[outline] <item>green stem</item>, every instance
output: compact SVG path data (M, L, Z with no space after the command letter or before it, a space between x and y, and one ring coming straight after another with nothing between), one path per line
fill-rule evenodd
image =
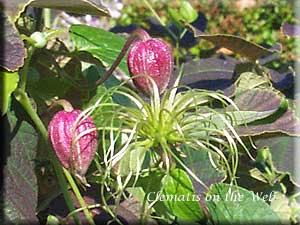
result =
M85 202L75 182L73 178L67 169L63 168L63 171L71 187L72 188L75 195L80 205L83 210L83 212L90 225L95 225L94 221L91 214L88 209L88 207Z
M63 99L58 99L60 100L57 100L53 103L52 104L49 108L49 109L56 106L60 106L63 107L64 111L68 112L72 112L73 111L73 107L67 100Z
M60 186L67 205L69 209L69 211L71 211L75 210L75 208L73 204L73 202L68 192L68 186L63 174L62 168L50 147L48 143L48 134L46 129L43 123L38 115L31 105L29 98L26 92L20 88L18 88L14 93L16 98L31 118L42 137L43 139L47 144L49 150L50 158L57 176L58 180ZM77 224L81 224L81 223L77 214L74 214L73 217L75 221Z
M137 39L145 40L150 38L149 34L145 31L140 28L137 28L130 36L123 47L117 58L112 65L109 70L105 72L103 76L98 80L97 79L95 88L96 87L101 84L105 82L110 76L120 63L125 55L131 44Z
M26 87L29 65L33 54L35 49L35 47L31 46L28 49L27 54L28 54L26 59L24 63L24 65L20 72L20 76L21 82L20 80L19 88L24 91L25 91Z
M177 37L166 25L161 19L159 16L148 1L147 0L143 0L143 1L145 4L153 14L156 19L158 20L161 25L165 27L166 30L175 42L178 42L178 38Z
M179 42L176 42L176 67L178 68L180 64L179 57Z
M44 24L46 28L51 28L51 9L47 8L44 8Z

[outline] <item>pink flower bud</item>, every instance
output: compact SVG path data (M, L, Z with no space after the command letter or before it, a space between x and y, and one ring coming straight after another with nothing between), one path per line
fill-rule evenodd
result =
M152 38L143 30L144 34L142 40L136 41L133 45L128 54L127 62L129 70L131 76L142 75L146 75L151 77L155 82L157 86L160 93L164 92L169 82L172 71L173 63L173 59L172 52L169 46L163 41L158 39ZM144 76L140 76L132 79L137 88L146 94L150 94L153 86L150 80Z
M63 166L67 169L69 169L79 177L84 177L97 149L98 141L98 135L96 130L96 126L92 119L92 118L84 116L80 110L73 110L69 112L67 111L60 111L56 113L50 122L48 128L48 135L54 150L59 160Z

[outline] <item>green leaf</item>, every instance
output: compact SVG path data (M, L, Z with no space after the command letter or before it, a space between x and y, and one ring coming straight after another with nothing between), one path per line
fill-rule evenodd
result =
M273 210L278 214L283 224L289 224L292 213L292 210L289 204L290 204L288 197L282 193L276 191L274 199L272 200L270 205Z
M198 15L197 12L193 7L188 1L182 1L180 7L179 12L180 14L186 22L190 23L194 21L194 19L195 21Z
M97 127L99 126L102 127L105 123L107 120L107 118L105 117L109 116L105 114L106 110L107 112L111 112L113 109L113 107L111 106L107 106L105 107L98 107L93 111L92 116ZM107 90L105 86L103 85L99 85L96 90L96 92L93 97L89 100L89 102L85 104L84 108L87 108L93 106L104 94ZM104 97L101 103L112 103L112 98L110 97Z
M186 23L186 27L191 30L194 34L194 36L198 38L199 37L206 40L211 42L217 46L220 47L224 47L253 61L257 60L259 57L277 52L276 50L270 50L252 42L248 41L245 39L237 36L226 34L207 34L195 28L191 25Z
M84 73L83 74L87 79L90 84L94 84L96 81L96 80L100 79L105 72L105 68L102 66L101 66L92 65L82 72ZM121 105L125 105L127 106L132 105L129 99L121 94L113 93L112 98L114 102L119 104ZM114 76L110 76L104 83L105 88L108 89L118 86L121 84L121 81L119 80ZM96 87L99 88L99 87L100 86ZM94 99L96 98L94 97L93 97ZM103 91L104 93L104 88Z
M215 184L211 189L206 196L206 203L214 224L218 225L229 224L235 225L242 224L240 225L248 224L246 225L254 224L252 225L263 224L274 224L278 225L281 224L279 217L263 199L257 197L257 193L251 192L243 188L235 186L231 186L227 184Z
M137 184L135 186L135 190L130 190L129 188L130 193L134 195L134 197L142 203L146 200L146 205L153 203L153 201L157 200L153 206L153 208L158 216L167 221L170 223L172 223L174 219L174 215L172 215L172 213L165 205L162 201L156 199L162 189L162 184L163 174L159 171L155 171L151 172L151 170L147 176L141 176L138 180Z
M7 115L5 130L6 137L4 138L8 141L5 147L4 188L3 197L4 206L0 208L4 209L4 218L6 222L5 224L38 224L38 221L35 210L37 206L37 182L34 169L34 162L36 151L38 136L33 127L26 121L18 117L10 110ZM18 104L17 107L21 107Z
M259 138L259 139L255 141L255 143L258 149L263 149L261 148L267 147L271 153L272 157L272 163L275 168L276 171L280 173L286 173L290 175L291 181L295 184L299 186L300 184L296 184L297 178L296 180L297 173L296 172L294 163L286 163L291 161L291 159L293 159L296 154L297 149L295 144L300 138L298 137L281 136L277 136L273 137L269 137Z
M268 88L269 86L270 81L266 77L250 72L245 72L241 74L240 74L238 83L237 84L237 91L236 95L237 95L246 90L249 90L260 87L261 88L263 87Z
M36 101L42 100L41 101L49 100L56 96L60 97L60 98L64 97L64 96L66 92L69 87L66 83L62 82L62 80L57 77L51 76L41 76L39 80L36 82L31 83L28 87L32 96L33 96Z
M1 110L2 116L6 113L8 108L8 104L10 100L10 97L13 91L16 89L19 79L18 73L15 72L13 73L8 72L4 71L0 71L0 80L1 78L0 88L2 91L2 95L1 93L0 98Z
M36 7L57 9L80 14L89 14L96 15L109 16L108 10L103 6L101 2L94 0L73 0L71 5L68 0L57 0L53 1L41 0L2 0L1 3L0 16L2 21L4 21L4 29L1 29L0 36L2 36L4 41L3 48L0 54L0 66L10 71L14 71L23 65L26 52L23 41L20 37L18 32L15 28L15 23L27 6L30 5Z
M226 172L220 168L214 168L211 163L209 157L208 152L201 149L194 149L191 147L187 145L182 145L184 146L180 149L188 156L183 159L183 161L194 174L209 188L212 184L220 182L226 179ZM204 193L207 191L202 185L195 181L195 183L193 180L193 184L197 194ZM212 153L211 156L213 158L216 165L218 164L218 158L216 154Z
M145 156L146 152L148 149L143 146L139 146L139 142L132 144L131 148L127 149L127 151L122 158L119 163L118 169L118 173L122 176L126 176L127 175L131 172L134 174L136 174L141 170L142 166Z
M47 221L46 225L59 225L60 223L59 219L56 217L52 215L48 215L47 220Z
M174 23L179 29L182 28L182 24L181 21L184 21L190 23L196 20L198 13L197 12L188 1L182 1L180 6L179 10L171 9L173 8L168 8L168 12L170 15Z
M22 66L23 66L24 62L24 58L26 57L26 52L23 41L21 40L17 30L16 29L15 25L11 22L10 22L8 17L2 13L0 9L0 15L1 19L3 22L2 26L4 26L0 31L0 35L3 39L2 38L3 43L0 44L2 48L0 52L0 66L9 71L15 71Z
M167 175L163 178L162 183L163 187L162 196L164 198L164 203L169 210L179 219L186 221L191 221L198 222L204 219L205 215L199 204L197 196L195 193L192 183L185 171L177 168L174 169Z
M93 27L82 25L73 25L70 29L70 36L75 45L76 49L79 51L84 51L88 52L98 59L103 62L105 66L111 66L119 54L122 48L125 43L125 39L113 33L100 29ZM127 75L128 73L127 64L125 59L123 59L119 66Z

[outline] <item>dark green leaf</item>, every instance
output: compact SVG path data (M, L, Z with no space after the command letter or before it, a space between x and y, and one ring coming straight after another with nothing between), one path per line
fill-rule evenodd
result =
M174 215L180 219L186 221L191 221L198 222L204 219L204 213L200 206L193 187L192 183L187 174L183 170L179 169L173 169L170 173L164 177L162 181L163 187L162 197L164 198L164 203L167 207L172 213Z
M107 106L105 107L97 108L93 111L92 116L97 126L101 126L101 128L107 119L107 118L105 117L110 115L113 108L112 106ZM99 99L103 97L105 93L107 90L105 86L103 85L99 85L96 90L96 92L89 102L86 104L85 108L93 106ZM112 98L109 96L107 96L102 99L101 103L110 103L112 102ZM108 115L105 114L106 110L108 113Z
M9 224L9 220L13 224L19 225L20 224L38 224L35 210L37 205L37 182L34 170L34 162L37 144L37 134L31 125L21 118L17 118L15 114L10 110L7 114L7 125L5 130L6 136L6 140L10 141L5 149L4 186L3 201L4 199L4 211L6 223L2 224Z
M206 40L211 42L217 46L220 47L224 47L232 51L248 58L253 61L257 60L259 57L276 52L277 51L267 49L263 47L252 42L248 41L245 39L237 36L226 34L207 34L195 28L191 25L190 24L186 24L187 28L191 30L194 34L195 37L199 37Z
M43 100L41 101L49 100L56 96L61 97L63 97L69 87L66 83L62 82L58 77L50 76L45 75L47 76L41 76L38 82L33 83L29 85L29 89L31 94L34 98L36 100Z
M84 51L88 52L101 61L106 66L112 65L115 60L119 54L122 48L125 43L125 39L113 33L100 29L83 25L73 25L70 29L70 36L75 45L76 49L79 51ZM119 66L122 70L128 74L127 64L125 59L123 59Z
M159 194L162 190L162 182L163 174L160 172L150 172L148 176L142 177L140 177L136 185L134 186L137 188L142 188L142 190L135 190L135 194L131 192L142 204L144 200L147 201L147 204L153 203L156 199ZM153 207L157 215L171 223L174 219L174 216L170 210L166 206L163 202L158 200L159 201L156 201Z
M257 193L251 192L241 187L231 186L227 184L215 184L207 194L206 199L207 206L211 215L214 224L218 225L229 224L236 225L240 224L243 225L247 225L254 224L252 225L265 224L274 224L278 225L281 224L279 217L277 215L263 199L255 197Z

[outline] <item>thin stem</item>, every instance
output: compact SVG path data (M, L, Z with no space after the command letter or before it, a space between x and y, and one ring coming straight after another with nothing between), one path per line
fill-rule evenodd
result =
M28 55L24 63L24 65L22 69L20 71L20 76L21 82L20 80L19 88L24 91L25 91L26 87L29 65L33 54L35 49L35 47L31 46L30 46L27 51Z
M178 42L178 38L177 37L166 25L161 19L159 16L148 1L147 0L143 0L143 1L145 4L153 14L155 18L159 21L160 24L165 27L166 31L168 32L175 42Z
M179 54L179 42L176 42L176 66L178 67L180 65Z
M50 107L49 106L49 110L53 107L58 106L62 106L64 110L64 111L69 112L73 111L73 107L67 100L63 99L59 99L59 100L54 101Z
M49 153L50 159L52 163L60 186L65 200L68 207L69 211L74 211L75 209L73 202L68 192L68 186L63 174L62 168L50 147L48 143L48 134L46 129L43 123L32 106L26 92L20 88L18 88L14 93L16 98L31 118L42 137L45 142L49 151ZM77 224L81 224L81 223L77 214L74 214L73 217L75 221Z
M83 210L83 212L90 225L95 225L94 221L90 212L89 213L88 207L85 202L75 182L73 178L67 169L63 168L63 171L74 193L80 205Z
M79 208L69 213L66 217L67 218L68 218L74 214L75 213L76 213L80 212L84 210L84 208ZM103 206L100 204L93 204L95 205L91 205L87 206L87 209L101 208Z
M44 24L46 28L51 28L51 9L47 8L44 8Z
M101 84L107 80L120 63L130 46L135 40L139 38L143 40L149 39L150 37L148 33L142 29L138 28L131 34L129 38L126 42L122 49L117 58L112 65L108 71L97 81L96 82L96 86L100 85Z

